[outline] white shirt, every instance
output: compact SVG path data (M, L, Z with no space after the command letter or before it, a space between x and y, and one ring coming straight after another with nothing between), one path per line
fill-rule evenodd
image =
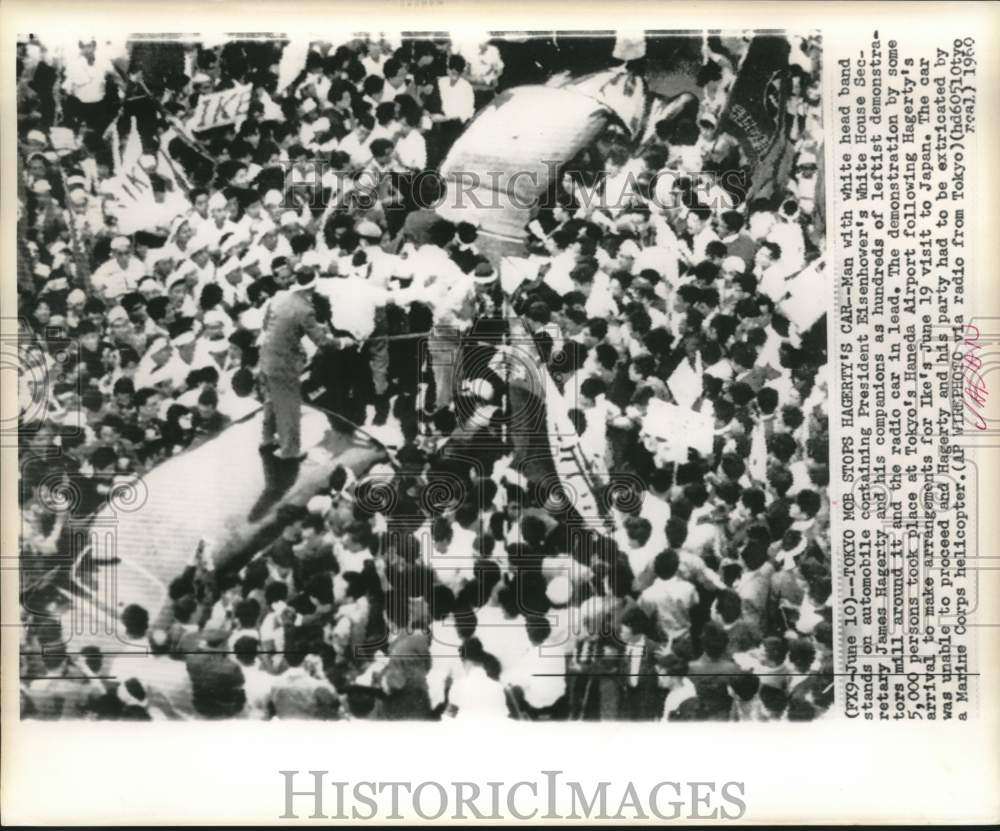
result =
M502 719L509 718L506 696L500 683L489 678L482 667L472 666L464 676L454 681L449 694L449 704L457 709L454 718L479 721L486 719Z
M660 632L671 640L687 632L690 628L690 611L698 602L697 592L693 585L675 575L668 580L658 579L640 595L638 604L645 611L655 615Z
M272 260L278 256L291 257L293 253L289 241L283 236L279 235L275 246L273 250L260 243L251 247L241 262L248 267L255 263L263 276L271 276L272 272Z
M455 119L465 122L472 118L475 112L474 101L474 92L470 83L461 77L454 82L446 76L438 79L438 87L441 100L441 107L443 115L449 120Z
M331 308L331 323L334 328L349 332L358 342L367 339L374 331L376 310L386 303L387 292L362 277L349 276L322 279L317 282L316 291L329 299Z
M714 241L718 241L718 236L710 225L706 224L704 228L692 239L692 258L694 263L699 263L706 259L706 249L708 244Z
M423 170L426 166L427 160L425 139L417 129L412 129L404 136L400 137L396 143L395 148L400 163L408 169Z
M279 677L271 674L256 666L249 666L240 665L244 678L244 688L246 700L243 710L240 715L243 719L260 720L266 719L268 715L268 706L275 679Z
M419 247L405 262L403 271L408 271L413 278L412 286L397 291L397 302L401 305L414 301L427 302L430 291L437 284L441 284L434 290L435 294L456 284L466 276L459 266L452 260L446 251L432 244L426 244ZM407 276L404 272L396 276Z
M805 265L805 247L804 238L801 226L796 222L777 221L767 235L767 240L775 243L781 248L781 256L778 263L787 276L798 271Z
M697 692L692 681L688 677L683 677L678 683L668 694L665 700L662 721L668 721L670 714L677 710L685 701L697 697Z
M104 99L106 88L106 77L113 69L109 60L96 56L92 65L81 55L77 55L74 59L67 61L63 86L63 90L86 104L96 103Z
M510 673L508 683L521 687L526 702L534 708L544 708L553 705L566 692L565 663L564 655L542 654L540 647L532 646Z
M339 150L348 155L352 165L361 167L368 163L371 159L371 154L367 138L363 143L359 138L356 132L350 132L340 143Z
M603 318L616 317L619 313L618 305L611 293L610 279L606 273L600 271L595 275L592 289L584 307L588 318Z
M482 644L485 651L497 658L501 666L501 678L506 681L507 677L532 647L528 637L524 618L520 615L513 618L507 618L501 606L488 605L476 610L477 624L475 634Z
M142 262L134 257L130 257L127 266L123 269L113 255L109 260L102 264L92 275L91 281L97 291L105 298L111 300L116 300L126 293L136 290L139 282L145 275L145 270Z
M222 291L222 301L224 305L232 307L237 304L244 304L248 302L248 295L247 291L250 285L253 281L241 270L241 280L235 285L231 283L228 277L217 277L216 282Z
M554 256L551 261L551 266L544 276L543 281L561 296L576 289L570 275L577 262L577 257L574 251L567 249Z

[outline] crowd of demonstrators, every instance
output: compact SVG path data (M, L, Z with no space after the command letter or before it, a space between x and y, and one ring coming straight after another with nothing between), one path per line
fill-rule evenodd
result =
M19 129L23 154L19 259L26 365L49 371L23 375L24 560L58 555L68 514L91 511L123 480L217 432L261 397L284 458L298 458L297 438L284 429L299 405L293 377L307 373L303 391L328 409L383 434L394 458L359 477L340 466L306 507L281 506L278 537L234 571L217 569L207 544L171 584L163 610L130 605L120 616L125 638L149 656L42 650L60 640L46 595L25 608L22 642L22 712L29 717L162 718L813 720L830 711L833 697L829 526L826 320L797 326L785 288L823 249L817 176L822 140L818 43L792 36L792 169L761 198L731 184L703 188L699 172L749 171L739 143L718 126L746 42L705 40L699 105L674 111L640 147L614 125L562 169L551 198L526 229L529 273L507 298L471 224L446 222L429 209L440 183L419 173L433 169L504 76L502 40L465 46L442 39L313 44L293 78L283 78L281 45L267 42L178 45L186 71L158 71L156 61L113 60L89 41L59 58L34 38L19 51ZM543 364L565 400L609 523L606 533L584 529L573 507L518 468L508 425L506 307L524 320ZM149 226L121 235L122 207L106 184L135 121L153 191ZM645 429L655 398L712 417L712 450L667 460ZM190 137L180 127L202 96L246 82L255 88L246 120ZM277 344L259 335L293 305L303 341ZM642 59L627 51L613 58L641 73ZM46 447L61 446L57 470ZM669 193L654 193L666 171Z

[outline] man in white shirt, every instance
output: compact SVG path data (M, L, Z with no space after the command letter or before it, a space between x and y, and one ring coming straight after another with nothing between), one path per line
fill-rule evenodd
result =
M474 99L474 94L471 84L461 76L465 69L466 65L465 59L458 55L454 55L449 59L447 76L438 79L438 88L441 101L443 120L448 121L458 121L463 124L472 118L475 112Z
M145 276L145 268L142 262L131 254L131 245L127 237L120 236L113 239L111 243L112 256L93 273L91 280L94 287L105 302L114 303L125 294L136 290L139 282Z
M660 640L669 643L690 631L690 612L698 603L697 591L691 583L679 577L677 572L680 564L679 556L676 551L669 549L657 555L653 562L653 570L656 578L652 585L643 591L637 603L655 622Z
M465 59L458 55L453 55L449 58L447 75L438 79L438 90L441 103L441 113L432 115L432 120L436 122L436 135L434 159L435 164L444 158L451 146L461 133L465 125L475 113L475 95L471 84L461 77L466 67Z
M407 172L416 173L424 170L427 165L427 156L426 143L424 137L420 131L420 116L411 114L404 118L400 125L399 136L395 145L396 158L400 166Z
M501 666L501 677L505 682L508 676L532 647L525 626L525 619L520 613L515 590L507 586L498 585L495 595L496 600L476 611L477 621L476 634L486 651L498 659Z
M484 666L487 656L479 639L474 637L469 639L460 647L460 652L464 673L454 681L449 692L447 713L449 717L478 722L484 720L505 719L510 717L506 696L503 687L500 682L489 677Z
M694 266L706 259L706 248L709 242L717 241L718 237L712 226L712 217L711 210L706 207L696 207L689 212L686 219L687 229L692 238L689 263Z
M79 43L79 54L68 60L65 69L65 79L61 87L69 98L66 104L73 103L66 109L74 110L77 118L97 133L101 133L106 125L107 109L105 105L108 77L115 71L108 58L99 58L96 54L96 41L91 38Z
M370 137L375 125L374 118L368 114L362 114L358 116L356 126L340 143L338 149L349 157L350 165L355 168L363 168L371 159L371 152L369 144Z
M233 647L234 658L240 665L243 673L246 701L240 716L245 719L262 720L270 718L270 699L277 677L262 668L258 656L259 640L248 636L238 638Z
M519 706L540 717L550 714L566 693L565 655L557 655L551 650L543 654L541 647L548 639L551 632L551 625L544 616L532 615L526 620L526 628L532 646L517 665L511 669L507 682L511 687L515 687L520 694L514 697L519 700Z
M783 261L783 251L776 243L768 241L763 243L758 250L755 259L754 275L758 277L758 288L759 292L766 295L776 302L782 300L787 292L786 282L789 272Z

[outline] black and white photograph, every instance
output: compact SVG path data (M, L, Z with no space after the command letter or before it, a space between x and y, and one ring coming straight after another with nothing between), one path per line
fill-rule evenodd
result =
M275 31L226 35L137 31L121 39L86 30L18 31L16 57L17 230L17 341L3 344L18 369L19 648L21 721L517 721L660 722L666 738L673 722L808 722L836 718L832 582L828 314L834 308L827 243L822 36L811 30L343 31L332 17L312 38Z

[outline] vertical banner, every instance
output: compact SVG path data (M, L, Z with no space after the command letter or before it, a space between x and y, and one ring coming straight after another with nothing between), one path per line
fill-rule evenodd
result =
M749 197L769 197L787 180L791 162L791 143L788 138L792 120L787 110L790 83L789 66L789 43L785 36L758 35L751 41L733 86L719 125L720 131L726 131L738 139L752 171L749 192Z

